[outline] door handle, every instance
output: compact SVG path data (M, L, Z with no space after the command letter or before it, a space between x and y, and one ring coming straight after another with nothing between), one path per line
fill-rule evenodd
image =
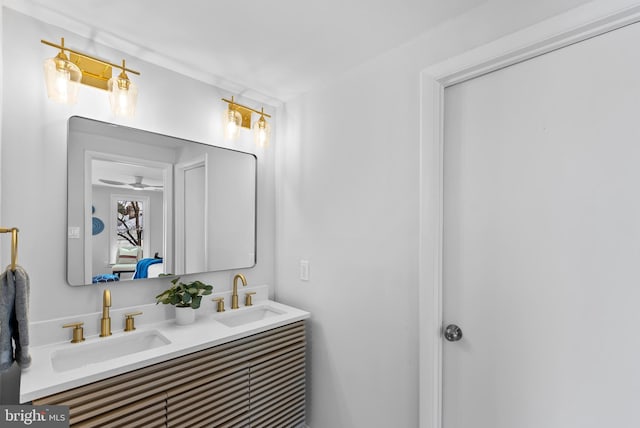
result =
M462 329L458 326L454 324L450 324L445 327L444 332L444 336L447 341L454 342L461 340L463 336Z

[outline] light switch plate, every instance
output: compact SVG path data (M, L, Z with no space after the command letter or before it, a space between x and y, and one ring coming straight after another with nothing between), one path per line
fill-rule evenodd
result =
M80 237L80 227L68 227L68 238L71 239L79 239Z
M307 281L309 280L309 261L307 260L300 260L299 269L299 274L300 280Z

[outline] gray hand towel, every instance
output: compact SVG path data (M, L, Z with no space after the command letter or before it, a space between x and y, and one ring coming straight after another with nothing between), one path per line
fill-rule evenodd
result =
M27 272L21 266L16 266L15 271L8 269L0 275L0 372L8 370L15 360L22 369L30 366L31 360L28 348L29 344L28 331L28 312L30 285Z

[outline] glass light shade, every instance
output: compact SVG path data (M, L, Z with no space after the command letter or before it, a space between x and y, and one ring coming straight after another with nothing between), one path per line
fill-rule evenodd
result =
M262 115L259 120L254 123L253 128L255 143L257 147L265 148L269 146L270 140L270 136L271 132L269 123L265 119Z
M226 140L233 140L237 138L242 124L242 116L238 111L229 109L224 112L223 119L224 133Z
M44 61L44 75L48 98L54 101L65 104L76 104L82 73L78 66L69 61L64 53L60 52L56 57L48 59Z
M138 91L137 85L130 81L125 73L123 72L117 77L112 77L108 82L108 86L109 98L111 109L114 115L121 117L133 117L135 114Z

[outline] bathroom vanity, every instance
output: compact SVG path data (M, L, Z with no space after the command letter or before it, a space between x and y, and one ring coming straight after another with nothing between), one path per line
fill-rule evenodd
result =
M269 300L267 285L243 287L245 305L238 305L237 278L247 285L243 275L236 275L232 292L216 293L198 309L194 325L179 325L172 319L175 308L152 304L111 309L111 293L104 289L102 312L78 313L73 316L30 324L32 366L21 374L20 403L69 406L71 427L297 427L305 424L305 322L310 313ZM67 162L68 168L68 201L67 278L69 285L100 287L104 281L117 281L119 286L137 286L152 275L139 268L141 262L152 260L163 267L157 272L192 273L248 268L256 264L257 157L251 154L79 117L69 118ZM133 279L119 275L134 270Z
M310 313L264 299L251 306L219 313L212 311L200 315L195 324L180 327L171 320L140 327L134 333L116 332L109 338L89 337L81 344L59 343L33 348L33 366L22 374L21 401L41 405L66 405L70 407L70 422L72 427L188 427L240 426L245 427L300 427L305 421L305 363L306 345L305 322Z

